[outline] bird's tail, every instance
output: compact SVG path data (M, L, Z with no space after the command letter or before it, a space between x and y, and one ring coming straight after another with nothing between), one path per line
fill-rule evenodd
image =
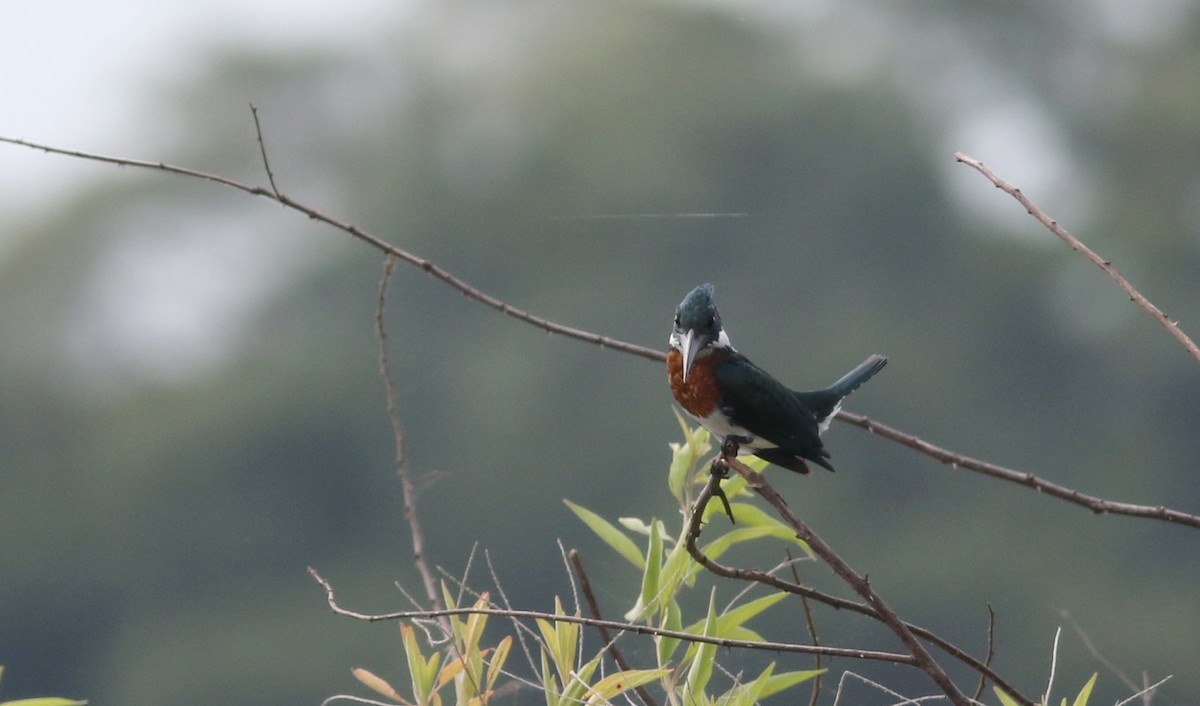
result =
M871 356L830 386L821 390L807 391L798 391L794 393L807 408L813 411L820 430L824 431L844 398L868 380L886 365L887 358L878 354Z
M887 358L878 354L871 356L830 386L829 390L840 399L845 397L855 390L882 369L887 364Z

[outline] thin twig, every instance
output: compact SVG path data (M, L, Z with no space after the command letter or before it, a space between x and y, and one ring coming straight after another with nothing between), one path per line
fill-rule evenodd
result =
M820 642L808 598L804 595L799 595L806 621L807 629L812 644L819 646ZM818 672L814 678L809 706L816 706L821 690L822 664L821 655L815 655L815 668ZM786 553L788 557L794 583L800 584L800 577L789 548Z
M1131 691L1137 691L1139 686L1101 653L1081 626L1066 609L1060 609L1058 613L1072 628L1085 647L1092 655L1096 659L1120 679Z
M630 623L537 611L490 608L466 607L405 611L377 614L367 614L343 608L337 603L332 585L310 566L307 571L325 590L328 604L334 613L366 622L425 619L474 614L520 619L544 620L571 623L596 628L603 626L612 630L677 639L682 641L712 644L729 648L748 649L807 654L821 654L831 657L841 657L913 665L912 655L890 652L823 646L819 647L801 644L721 638Z
M830 567L837 576L857 593L873 611L877 619L893 632L909 652L911 664L925 672L955 706L969 706L970 700L962 693L911 630L871 587L867 578L857 573L817 535L791 512L783 498L761 475L754 472L736 459L737 444L726 438L717 463L737 471L752 489L771 505L785 522L795 531L798 538L807 543L811 550ZM698 498L689 528L687 547L694 558L699 552L696 544L700 524L697 520L708 500L715 495L721 479L719 474L714 472Z
M282 197L276 185L273 173L271 169L260 123L257 108L251 103L249 106L251 111L264 168L266 173L272 190L277 200Z
M385 307L389 282L394 270L395 258L389 254L385 260L384 273L379 284L375 320L377 337L379 344L379 367L386 394L386 410L394 433L395 462L402 489L404 515L410 527L414 562L420 575L431 607L438 608L442 606L436 583L427 563L424 548L423 535L417 516L415 501L416 490L405 461L403 428L400 419L394 381L391 374L388 356L388 340L385 323ZM448 620L442 619L447 634L452 634Z
M526 638L525 630L520 629L525 626L519 621L513 618L512 623L519 643L525 655L527 662L532 673L538 673L538 664L534 659ZM485 562L488 568L491 579L501 599L500 605L508 609L512 609L512 605L493 565L489 551L484 549Z
M994 645L995 613L990 603L986 605L989 617L987 635L987 652L983 663L990 666L994 654ZM979 701L984 691L986 684L986 675L981 673L979 683L976 691L973 697L973 701Z
M1056 674L1058 653L1059 640L1061 636L1061 627L1056 629L1052 650L1052 657L1047 685L1045 693L1043 694L1042 703L1046 704L1050 703L1050 697Z
M1153 693L1158 687L1173 678L1173 675L1169 675L1158 681L1149 685L1127 698L1114 704L1114 706L1126 706L1134 700L1140 698L1143 700L1144 704L1149 704Z
M981 162L961 152L955 152L954 156L957 161L971 167L980 173L997 187L1013 197L1036 219L1055 235L1102 270L1125 292L1127 296L1166 328L1171 335L1175 337L1196 360L1200 362L1200 347L1185 334L1176 323L1143 295L1113 267L1110 260L1102 258L1046 214L1017 188L999 177Z
M602 615L587 574L582 563L578 550L571 549L568 555L589 611L594 618L603 620ZM602 640L606 646L606 649L621 671L630 671L632 668L618 648L615 640L605 626L596 626ZM634 691L646 706L656 706L656 702L643 686L637 686Z

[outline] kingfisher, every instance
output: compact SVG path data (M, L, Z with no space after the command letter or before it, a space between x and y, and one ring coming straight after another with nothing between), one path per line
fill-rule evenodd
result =
M714 286L704 283L692 290L677 307L669 340L667 364L670 386L675 399L685 411L724 443L729 441L771 463L802 474L809 473L808 461L834 472L830 456L820 437L840 407L842 400L885 366L888 359L880 354L872 355L829 387L810 391L795 391L787 387L733 348L713 299Z

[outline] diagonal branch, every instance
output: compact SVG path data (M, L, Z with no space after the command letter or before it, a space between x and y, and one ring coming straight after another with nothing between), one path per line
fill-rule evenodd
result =
M48 153L128 167L147 169L205 180L269 199L298 212L313 220L326 223L385 253L416 267L456 289L469 298L482 303L502 313L547 331L657 361L665 361L665 354L661 351L603 336L584 330L556 323L513 306L472 286L431 261L391 244L352 224L342 221L295 200L284 194L219 175L164 163L112 157L98 154L52 147L19 139L0 136L0 143L8 143Z
M1129 297L1133 301L1164 326L1188 351L1196 360L1200 362L1200 347L1181 330L1176 321L1172 321L1166 314L1151 302L1135 288L1112 266L1111 261L1102 258L1045 213L1016 187L1003 180L981 162L961 152L955 152L954 156L959 163L965 164L979 172L997 187L1012 196L1037 220L1074 250L1080 253L1106 273Z

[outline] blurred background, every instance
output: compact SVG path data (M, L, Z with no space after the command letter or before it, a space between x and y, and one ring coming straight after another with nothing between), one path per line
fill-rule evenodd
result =
M846 406L933 442L1106 498L1200 512L1200 368L1164 330L1002 193L951 157L956 149L983 160L1107 258L1194 337L1200 327L1200 6L1183 0L980 3L777 1L506 0L158 3L48 1L10 6L0 33L0 135L195 168L266 185L248 104L258 106L278 186L289 195L434 261L500 299L556 321L649 346L665 348L673 307L694 284L711 281L734 345L796 388L825 385L874 351L892 362ZM394 582L419 595L377 368L373 316L383 257L347 236L266 201L200 181L88 163L0 144L0 659L4 699L55 693L103 704L309 704L358 687L348 671L358 665L399 680L404 674L397 629L334 617L305 567L318 567L352 609L384 612L409 606ZM1032 697L1045 690L1055 630L1061 626L1055 701L1100 671L1095 704L1132 694L1112 667L1137 683L1174 675L1153 703L1192 704L1200 687L1200 533L1163 523L1102 515L946 466L841 423L826 435L840 472L803 478L772 472L791 505L905 616L982 655L987 645L987 605L997 611L995 667ZM630 608L638 577L562 506L567 497L605 515L679 520L664 478L677 427L660 366L546 333L497 314L417 271L398 268L387 314L410 469L435 476L418 498L430 562L460 576L477 546L470 585L491 589L483 549L514 606L547 610L570 589L556 542L580 549L609 618ZM826 644L896 649L895 641L864 620L817 609L817 625ZM924 675L893 667L835 662L912 696L933 691ZM893 703L879 691L853 684L841 703ZM779 613L770 637L802 640L804 627ZM804 579L835 588L822 566L805 565ZM784 670L810 668L811 660L772 654ZM744 560L768 566L780 558L774 549ZM969 690L975 677L949 666Z

